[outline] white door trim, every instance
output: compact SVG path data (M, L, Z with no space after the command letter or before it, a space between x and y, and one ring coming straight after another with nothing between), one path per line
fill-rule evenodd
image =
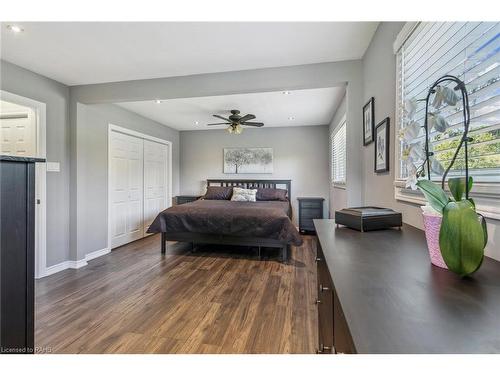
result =
M111 229L111 172L110 174L111 166L111 160L110 156L111 144L111 132L115 131L121 133L143 139L167 145L168 147L168 152L167 154L168 160L166 164L167 171L166 176L168 180L166 186L167 186L166 199L166 205L168 208L171 204L172 198L172 142L136 131L132 130L116 125L109 123L107 137L108 135L108 190L108 238L107 243L108 249L111 249L111 240L112 236ZM144 198L143 203L144 205Z
M40 204L35 219L35 278L40 278L45 276L47 272L46 255L46 163L36 163L36 175L37 199L40 199ZM42 102L12 93L4 90L0 90L0 99L20 105L32 108L36 114L36 125L37 157L46 159L46 104Z

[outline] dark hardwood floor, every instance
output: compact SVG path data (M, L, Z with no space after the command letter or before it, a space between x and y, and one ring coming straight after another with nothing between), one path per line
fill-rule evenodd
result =
M113 250L110 254L89 262L88 266L78 270L66 270L36 282L36 319L35 346L57 353L315 353L317 340L317 311L313 302L316 298L315 241L313 236L304 236L304 245L298 248L293 247L289 264L280 264L278 253L271 250L265 254L265 261L258 260L255 252L216 247L202 248L193 254L185 244L170 244L166 256L161 257L159 236L155 235Z

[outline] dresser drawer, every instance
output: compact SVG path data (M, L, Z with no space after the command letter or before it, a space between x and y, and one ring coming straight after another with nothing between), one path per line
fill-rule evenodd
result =
M316 200L314 201L300 201L300 208L303 209L311 208L314 209L322 209L323 205L323 201Z
M321 208L301 208L300 213L300 217L303 218L307 219L322 218L322 213L323 213Z
M315 230L313 222L313 221L312 217L311 219L301 219L299 222L299 227L300 231L305 231L303 230L309 231L313 231Z

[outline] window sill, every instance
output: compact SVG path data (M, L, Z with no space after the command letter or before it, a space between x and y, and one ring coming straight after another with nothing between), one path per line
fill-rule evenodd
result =
M332 185L335 189L339 189L346 190L346 185L344 182L343 184L339 183L333 183Z
M500 220L500 183L474 183L471 197L475 200L477 211L485 217L491 219ZM407 202L419 205L425 205L426 201L422 193L418 190L413 190L405 188L405 182L401 180L397 180L394 182L395 190L395 200Z

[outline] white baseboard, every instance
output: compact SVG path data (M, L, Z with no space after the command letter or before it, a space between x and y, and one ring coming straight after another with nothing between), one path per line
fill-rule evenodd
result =
M86 254L85 259L86 261L90 261L91 260L99 257L110 253L111 252L110 248L105 248L100 250L99 250Z
M55 265L48 267L45 268L45 272L41 275L38 277L40 278L48 276L59 272L69 268L69 261L65 261Z
M85 258L77 261L65 261L55 265L46 268L45 271L39 278L45 277L62 271L66 269L78 269L88 265L87 262L91 260L107 254L111 251L108 247L100 250L98 250L90 253L85 256Z

